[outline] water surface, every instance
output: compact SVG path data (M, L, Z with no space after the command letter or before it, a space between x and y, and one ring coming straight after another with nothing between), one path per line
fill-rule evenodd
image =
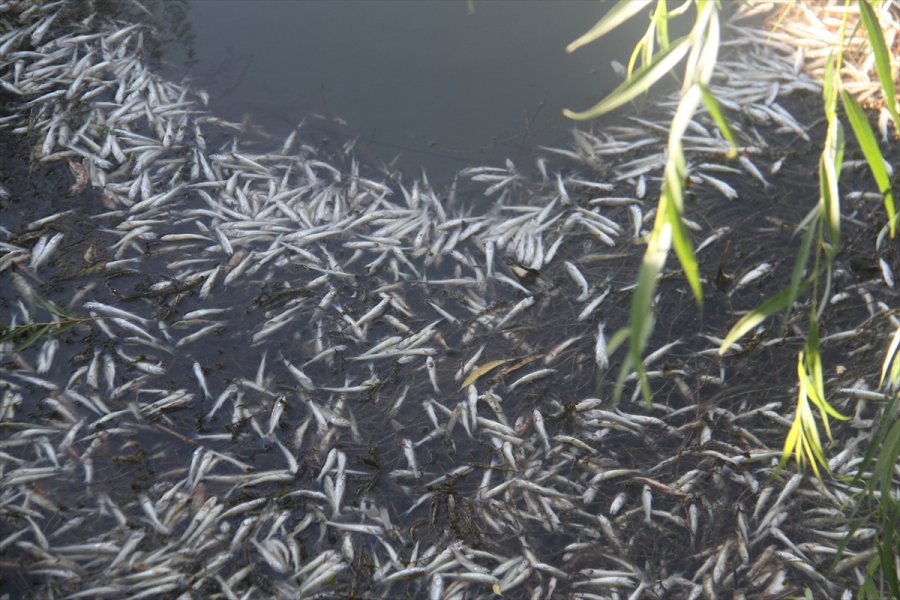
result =
M475 2L471 11L464 1L419 2L391 1L280 2L274 1L192 0L186 13L192 36L189 44L171 43L163 49L162 59L172 77L186 76L210 93L212 111L234 120L248 119L276 135L284 135L310 112L341 118L349 125L343 132L336 126L334 138L352 131L362 136L361 144L388 162L399 155L397 166L414 175L423 166L434 181L448 181L457 170L471 164L502 163L507 157L520 164L532 163L534 145L566 142L573 123L561 116L562 107L586 109L621 82L610 66L611 59L625 62L646 21L635 17L630 31L625 28L569 56L563 48L595 23L609 7L598 2ZM328 138L328 130L316 134Z

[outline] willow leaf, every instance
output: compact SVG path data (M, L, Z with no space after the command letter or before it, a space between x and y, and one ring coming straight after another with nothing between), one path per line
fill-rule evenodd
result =
M801 424L798 419L794 419L787 435L785 441L780 462L780 467L783 467L788 461L792 455L800 455L795 451L798 447L801 434Z
M564 109L563 113L566 117L576 120L586 120L605 114L626 103L646 91L661 78L668 73L683 59L690 47L690 41L689 37L684 37L673 44L666 50L656 55L651 63L640 68L627 80L592 108L582 112L575 112L569 109Z
M884 196L884 203L887 213L891 239L895 234L896 222L895 218L896 214L889 176L885 164L885 160L879 148L876 138L863 109L851 95L842 90L841 95L844 107L857 140L866 158L873 176L879 189Z
M886 504L885 509L887 514L884 520L885 528L879 548L879 555L881 563L881 572L889 585L891 598L900 598L900 580L898 580L894 550L897 524L900 519L900 504L894 503L889 500L881 500ZM882 491L882 498L890 498L890 491L886 492ZM895 464L897 456L895 452Z
M635 46L629 59L626 74L626 80L630 80L632 76L639 57L643 56L643 48L646 42L646 38L642 38Z
M753 309L739 320L727 334L719 349L719 355L724 354L732 344L736 342L752 329L773 315L787 308L787 303L790 297L789 290L783 290L768 299ZM801 289L806 287L804 283Z
M830 53L826 60L824 77L823 78L823 94L824 110L826 118L829 124L836 118L836 92L837 88L836 83L836 60L834 54Z
M829 260L833 259L839 249L841 232L840 221L840 200L838 184L842 163L844 143L842 128L839 119L835 118L829 122L828 131L820 161L820 204L825 217L828 230L828 241L831 246L829 250Z
M669 16L667 4L666 0L658 0L656 8L653 14L653 20L656 26L656 38L662 50L665 50L669 45L669 33L668 28Z
M610 338L607 344L607 351L608 355L612 355L621 345L623 343L629 339L630 335L630 331L628 327L624 327L616 331ZM898 336L900 336L900 332L898 332Z
M25 325L26 329L22 329L22 333L28 333L26 338L16 346L16 352L20 352L29 347L44 337L51 335L55 323L43 323L45 324Z
M464 389L495 368L511 361L513 359L502 359L491 361L473 370L465 379L462 383L459 389Z
M671 225L665 218L665 202L661 202L656 221L639 271L637 284L632 295L632 303L628 329L630 342L628 352L617 379L614 402L618 402L624 381L630 369L637 371L639 380L646 377L642 363L642 355L654 323L652 303L656 288L657 278L662 269L671 244ZM642 392L648 389L644 381L640 381Z
M648 6L653 0L620 0L617 4L610 9L590 30L571 43L566 48L566 52L571 53L579 48L592 42L598 39L635 15Z
M730 160L737 156L737 146L736 139L732 130L725 119L717 100L709 91L705 86L701 85L700 88L704 102L710 115L723 135L729 146L727 156Z
M806 225L806 230L794 263L788 288L788 296L786 312L786 319L789 317L792 306L799 293L801 284L803 280L803 275L807 265L816 228L811 223ZM813 208L811 213L817 213L819 208Z
M690 236L680 216L675 214L675 211L671 211L672 217L671 221L673 228L673 246L688 282L694 295L696 303L700 306L703 302L703 295L698 264Z
M882 493L886 493L889 499L893 493L892 488L893 473L897 463L897 457L900 456L900 420L897 420L893 425L886 436L877 462L873 469L875 477L880 481Z
M635 365L641 364L642 360L641 356L652 328L652 303L656 288L657 278L662 270L668 251L671 246L672 231L670 222L662 222L658 228L654 228L639 271L637 286L634 290L630 318L630 348L631 362Z
M883 387L889 369L900 346L900 327L898 327L894 335L890 344L883 363L879 387ZM895 382L889 381L889 386Z
M900 115L897 111L896 104L896 94L891 66L890 56L878 18L870 4L867 0L859 0L860 13L866 29L868 38L875 58L875 66L881 85L887 107L894 122L895 128L900 129Z
M39 294L35 293L34 295L34 299L37 304L56 317L68 319L78 319L83 318L82 316L68 311L58 306L51 301L45 298Z

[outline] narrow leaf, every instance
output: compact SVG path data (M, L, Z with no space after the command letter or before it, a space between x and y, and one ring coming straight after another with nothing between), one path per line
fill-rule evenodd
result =
M625 341L629 339L630 331L628 327L624 327L615 332L608 341L607 346L607 354L611 356Z
M51 323L45 323L47 324L36 325L30 330L30 334L26 338L26 339L19 343L16 348L16 352L20 352L33 344L45 336L49 335L52 331L52 329L55 324Z
M673 246L688 282L694 295L697 304L702 306L703 298L703 294L700 279L699 269L690 236L679 214L672 210L670 220L673 231Z
M860 13L866 29L868 38L875 58L875 65L887 106L896 127L900 131L900 115L897 111L896 94L891 66L890 55L886 45L882 30L876 14L867 0L859 0Z
M720 107L715 97L706 87L701 85L700 88L704 102L708 111L729 145L727 156L730 160L737 156L737 146L736 139L732 130L725 119Z
M609 112L622 105L648 90L655 83L674 68L684 57L690 47L689 38L685 37L677 41L666 50L658 54L650 64L643 66L634 73L632 77L625 81L605 98L589 110L581 112L575 112L569 109L564 109L563 113L566 117L576 120L587 120Z
M807 265L816 228L811 225L808 225L795 260L788 289L788 296L786 312L786 319L788 318L794 302L799 294L801 282ZM812 212L818 211L815 207Z
M566 48L566 52L571 53L583 46L601 37L635 15L648 6L652 0L620 0L617 4L610 9L590 30L571 43Z
M820 201L822 212L825 216L828 230L829 254L829 260L833 259L840 247L840 200L838 184L842 162L844 144L841 123L835 118L830 121L826 138L819 165L820 183Z
M644 255L638 278L638 283L633 293L630 321L630 345L629 352L631 361L635 366L642 363L641 357L651 330L653 320L652 303L656 288L657 278L665 262L668 251L671 245L671 223L663 222L651 232L650 241Z
M895 234L896 221L895 217L896 213L889 175L885 166L885 160L881 152L874 134L863 109L851 95L842 90L841 95L844 107L850 123L859 144L866 158L873 176L879 189L884 196L884 203L887 213L891 239Z
M783 290L768 299L756 307L744 316L734 325L725 338L719 349L719 355L725 354L729 347L758 325L776 313L787 308L787 302L790 297L789 290ZM800 290L805 289L805 281Z
M656 38L662 50L665 50L669 45L669 36L668 27L669 17L666 0L658 0L656 8L653 15L653 20L656 27Z
M462 383L459 389L464 389L498 366L505 364L511 361L513 359L502 359L491 361L475 369L471 372L469 374Z
M889 367L900 345L900 327L898 327L894 335L890 344L883 363L879 387L883 386Z

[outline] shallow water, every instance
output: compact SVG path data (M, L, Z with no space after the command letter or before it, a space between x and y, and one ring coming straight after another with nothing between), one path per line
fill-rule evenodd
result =
M399 156L397 164L411 176L425 169L433 183L448 182L459 169L474 164L501 164L508 157L518 164L533 163L535 145L556 144L566 139L573 123L561 115L562 108L582 109L592 105L622 81L611 69L610 60L625 62L646 21L640 17L592 45L568 56L563 49L608 11L608 5L584 1L474 2L471 14L465 1L408 2L404 1L256 2L194 0L187 3L183 33L162 47L161 60L167 74L177 80L184 76L210 93L212 110L237 122L245 117L280 138L311 112L343 119L348 126L332 126L319 133L323 137L361 135L361 144L387 162Z

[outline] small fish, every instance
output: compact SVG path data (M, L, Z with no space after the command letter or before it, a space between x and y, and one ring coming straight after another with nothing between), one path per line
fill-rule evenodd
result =
M569 261L565 261L564 264L568 273L575 283L581 287L582 292L576 299L576 301L581 302L585 301L590 295L590 287L586 279L577 266Z
M705 174L700 174L699 176L700 182L704 182L713 186L729 200L733 200L738 198L738 194L736 190L725 182Z
M207 399L211 399L212 397L209 391L202 368L199 363L195 361L193 364L193 372L204 395Z
M645 522L649 525L652 521L652 492L650 486L645 484L642 488L641 496L643 509L645 517Z
M426 358L426 368L428 375L429 379L436 394L440 394L440 387L439 389L436 367L435 361L431 355Z
M640 175L637 182L635 189L635 196L639 199L643 199L646 194L646 178L644 175Z
M545 449L545 454L548 455L551 453L551 447L546 429L545 421L541 412L535 408L532 413L533 421L536 430Z
M729 292L729 296L736 292L736 291L752 282L757 280L772 272L774 266L769 263L763 262L750 270L740 277Z
M51 237L44 235L40 238L33 248L31 255L32 255L29 267L36 271L42 266L47 263L59 247L65 237L63 233L58 233Z
M494 325L494 329L499 329L516 316L534 304L535 300L534 296L528 296L517 303L512 308L499 322Z
M604 331L606 322L602 321L598 324L597 339L595 349L595 362L601 371L606 371L609 367L609 358L607 352L607 345Z
M588 304L584 308L579 314L576 319L578 322L582 322L588 319L608 295L612 290L608 288L596 297Z
M764 177L757 167L753 163L750 159L745 156L739 156L738 161L743 166L746 171L763 184L764 188L768 189L771 185Z
M894 288L894 277L891 269L889 265L883 258L879 258L879 264L884 282L890 288Z
M518 386L538 380L556 372L556 369L548 368L540 369L525 375L518 379L507 387L507 391L512 391Z

